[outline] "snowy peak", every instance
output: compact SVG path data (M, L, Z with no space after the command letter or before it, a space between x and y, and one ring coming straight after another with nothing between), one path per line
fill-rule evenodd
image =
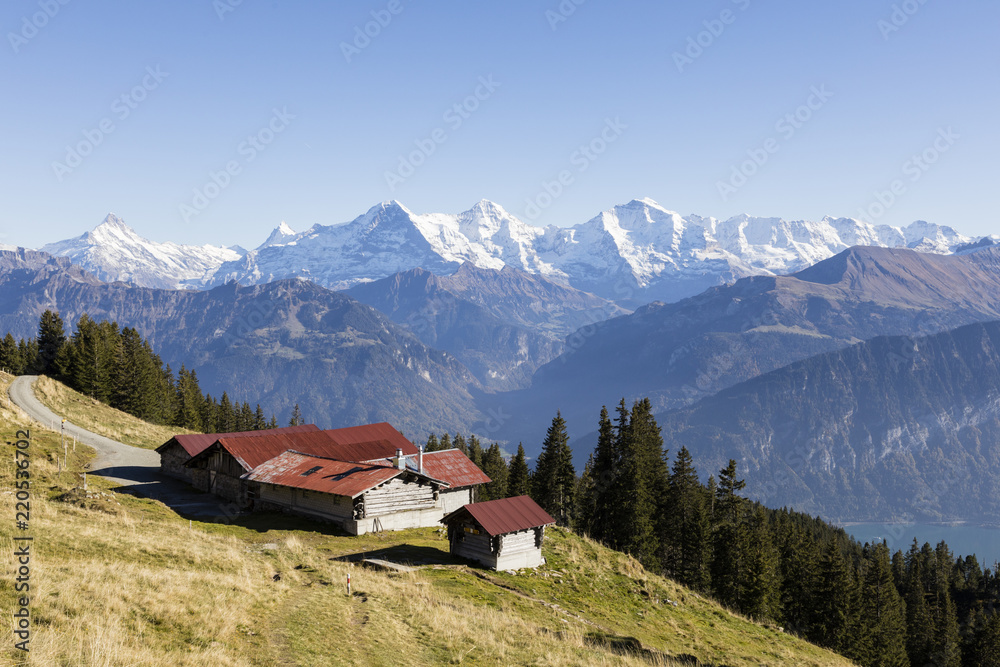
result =
M906 247L922 252L948 254L978 249L980 240L966 237L949 227L918 221L902 228L879 225L844 217L807 221L741 214L725 220L677 213L646 197L609 208L575 227L537 227L524 222L495 202L483 199L464 212L416 214L396 200L383 201L347 223L317 224L298 234L283 221L256 250L187 246L153 242L140 237L120 218L111 214L95 229L78 238L44 247L47 252L68 257L106 280L125 280L148 286L208 288L234 279L242 284L260 284L287 278L307 279L332 289L343 289L420 267L438 276L452 275L462 266L499 270L509 267L607 298L631 308L653 300L673 301L746 276L787 274L799 271L853 246Z
M145 286L166 289L178 289L204 286L222 264L240 258L240 253L234 249L211 246L186 246L169 242L159 243L141 237L120 218L112 213L90 232L76 238L46 245L40 250L56 256L68 257L73 263L86 269L107 282L123 281Z
M271 233L264 243L259 246L257 250L267 247L274 246L283 245L290 242L293 242L297 234L284 220Z

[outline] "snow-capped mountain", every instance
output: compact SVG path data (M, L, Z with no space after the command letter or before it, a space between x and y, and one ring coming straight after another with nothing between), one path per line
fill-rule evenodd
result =
M467 261L478 267L498 269L507 265L624 303L639 303L655 299L672 301L745 276L792 273L855 245L910 247L922 251L948 254L971 241L951 228L918 221L905 228L877 226L849 218L825 218L818 222L739 216L724 221L696 216L683 217L646 198L615 207L571 228L540 228L524 223L493 202L481 201L468 211L455 215L413 213L395 200L378 205L349 223L331 226L315 226L281 243L270 243L219 269L215 282L259 283L292 276L308 278L336 290L420 266L437 274L449 274Z
M259 247L246 253L233 249L156 244L142 239L112 215L94 231L74 240L46 246L43 250L68 257L105 279L129 280L139 285L206 288L234 280L242 284L258 284L291 277L307 278L327 288L342 289L419 267L440 275L451 274L466 261L480 268L497 269L509 266L632 306L653 300L673 301L745 276L783 274L801 270L852 246L908 247L925 252L947 254L959 251L974 241L949 227L918 221L904 228L870 224L849 218L824 218L819 221L797 221L741 215L724 221L692 215L682 217L647 198L616 206L575 227L536 227L520 220L495 203L484 200L460 214L415 214L396 200L379 204L349 223L317 225L297 234L283 221Z
M103 280L129 282L141 286L168 289L201 288L211 281L215 272L223 263L239 259L246 252L239 248L179 245L171 242L158 243L141 237L120 218L111 213L93 230L77 238L49 244L39 249L52 255L68 257L74 263L90 271Z

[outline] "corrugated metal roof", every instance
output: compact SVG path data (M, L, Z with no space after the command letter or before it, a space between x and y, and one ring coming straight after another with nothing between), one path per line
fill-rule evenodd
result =
M478 503L468 504L444 517L440 522L447 523L462 518L467 514L480 525L487 534L494 536L552 524L556 521L527 495Z
M406 473L397 469L385 466L339 461L305 454L293 451L286 451L262 464L242 478L250 481L297 488L355 498L370 489ZM310 470L314 472L303 475Z
M442 451L428 452L423 454L424 472L429 476L447 482L452 489L488 483L493 481L475 465L467 456L457 449L451 449ZM407 463L415 461L411 458Z
M358 449L344 450L353 453L349 460L362 461L395 455L395 449L402 449L404 454L417 454L417 448L393 426L386 422L372 424L327 430L334 440L343 445L357 445ZM379 442L386 441L391 444L391 451L386 452L383 448L375 449L367 447L367 443Z
M315 432L321 430L314 424L294 426L272 429L220 434L178 434L156 449L157 453L165 450L171 445L176 443L184 449L188 455L193 457L213 444L222 437L242 437L281 433Z
M406 454L417 454L417 448L388 423L381 423L347 428L321 431L263 434L259 431L248 436L232 437L225 435L217 439L218 446L226 450L248 471L286 451L291 450L342 461L367 461L394 456L398 448ZM212 449L210 445L189 460L187 465L208 455Z

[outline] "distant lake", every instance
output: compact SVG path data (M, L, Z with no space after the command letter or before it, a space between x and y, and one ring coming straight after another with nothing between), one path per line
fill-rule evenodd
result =
M885 540L893 553L898 550L906 552L915 537L921 547L926 542L934 546L943 539L956 557L975 553L981 567L992 567L1000 558L1000 529L966 525L896 524L855 524L843 527L848 533L862 543Z

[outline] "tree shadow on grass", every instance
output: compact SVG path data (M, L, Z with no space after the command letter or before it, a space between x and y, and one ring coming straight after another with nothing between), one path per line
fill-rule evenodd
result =
M688 654L678 655L673 655L644 647L640 641L633 637L620 636L599 631L589 633L584 637L584 641L591 646L603 648L619 655L640 658L652 664L659 665L668 663L688 667L728 667L721 664L700 661L697 657Z

